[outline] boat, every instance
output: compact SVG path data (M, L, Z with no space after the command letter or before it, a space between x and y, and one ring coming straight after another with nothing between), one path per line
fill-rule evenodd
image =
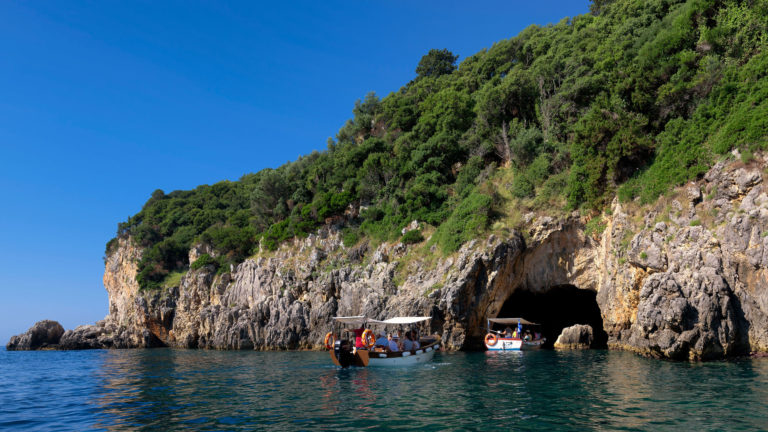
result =
M394 352L389 352L383 349L373 347L369 347L369 366L407 366L414 365L431 361L434 355L440 348L440 335L432 335L419 338L420 348L415 350ZM370 323L382 325L385 327L402 326L412 326L415 324L428 321L432 317L396 317L381 321L373 320Z
M375 347L375 333L365 326L379 325L383 328L410 326L430 320L432 317L396 317L384 320L369 319L364 316L354 316L352 317L333 317L334 325L332 331L326 335L325 344L335 365L346 368L350 366L367 367L383 367L415 365L431 361L434 355L440 348L440 335L433 335L419 338L420 347L414 350L391 352L383 348ZM353 340L343 337L343 325L352 325L356 327L352 331L357 332L362 329L362 333ZM349 329L345 332L349 335ZM355 340L359 337L359 341Z
M539 349L546 342L546 338L541 336L540 331L536 331L539 324L531 322L523 318L488 318L487 333L484 341L487 349L491 351L522 351ZM509 331L498 331L493 329L493 324L501 325L505 325ZM514 331L510 326L515 325Z

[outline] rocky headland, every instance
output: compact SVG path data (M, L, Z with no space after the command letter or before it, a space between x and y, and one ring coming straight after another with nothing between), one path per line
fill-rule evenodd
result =
M7 349L175 347L218 349L320 349L333 316L361 314L377 318L398 315L432 315L432 330L442 334L447 349L472 349L481 347L486 318L496 316L514 292L544 293L563 285L594 292L609 347L660 358L702 360L768 352L768 200L765 167L768 161L763 155L748 165L731 161L718 162L704 177L668 193L652 205L614 202L605 213L588 218L576 213L554 217L533 213L524 215L522 229L502 230L464 244L458 252L448 256L428 252L426 244L383 243L372 247L365 239L349 249L342 244L340 233L344 220L329 224L309 237L288 242L274 252L262 252L221 274L209 266L187 272L178 285L144 292L136 281L137 263L142 253L129 238L121 238L115 251L106 257L104 283L109 295L109 313L103 321L64 332L50 322L36 324L27 334L12 337ZM189 251L190 263L211 250L199 244ZM408 229L423 229L416 222Z

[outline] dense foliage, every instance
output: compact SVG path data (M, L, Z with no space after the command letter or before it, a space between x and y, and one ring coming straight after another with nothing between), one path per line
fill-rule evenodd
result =
M139 213L119 225L118 236L131 236L144 250L138 278L142 288L158 287L168 273L188 268L187 252L192 242L205 243L217 252L204 261L224 271L261 247L274 250L283 240L306 235L320 225L349 212L343 243L352 245L364 236L382 240L398 238L401 228L414 219L437 227L433 238L447 254L486 229L497 214L498 188L506 188L524 207L545 209L561 202L569 208L600 209L618 192L621 199L651 201L671 187L703 173L715 157L738 147L745 160L768 143L768 0L594 0L590 13L544 27L531 26L512 39L501 41L456 65L457 57L447 50L432 50L419 61L415 79L382 100L372 93L354 105L353 114L323 152L316 152L275 169L266 169L238 180L167 194L157 190ZM489 185L499 170L513 171L512 183Z

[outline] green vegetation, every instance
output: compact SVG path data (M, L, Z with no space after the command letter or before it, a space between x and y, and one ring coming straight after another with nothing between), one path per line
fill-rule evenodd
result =
M360 236L359 231L355 229L348 228L344 230L342 236L342 240L345 247L351 247L355 245L360 240Z
M189 266L191 270L196 270L207 266L211 266L218 267L219 263L212 257L208 254L203 254Z
M424 241L424 237L419 230L411 230L402 235L401 242L405 244L412 244L419 243Z
M177 271L178 272L172 272L167 275L161 284L163 288L167 288L176 287L180 285L181 279L185 272L181 272Z
M701 225L701 221L699 219L695 219L691 221L689 225L692 227L699 226Z
M340 222L349 227L343 234L344 245L352 245L365 236L377 241L394 240L412 219L437 227L432 239L444 253L452 253L468 240L483 234L494 221L514 220L508 212L584 209L599 211L617 194L622 201L652 202L671 188L704 173L713 161L737 147L747 163L755 152L768 146L768 0L594 0L590 14L564 19L555 25L529 27L515 37L497 43L457 64L457 57L448 50L431 50L419 61L414 80L382 99L371 93L354 105L353 114L322 152L315 152L279 167L189 191L155 191L140 212L118 226L118 237L129 237L144 250L137 278L143 289L158 288L171 273L189 268L187 252L192 243L206 243L216 250L218 271L224 271L261 249L275 250L287 239L306 236L322 224ZM491 183L497 178L510 178L508 184ZM107 253L117 244L110 240ZM601 232L597 221L592 232Z
M439 226L434 236L444 253L450 253L456 251L465 242L477 236L480 232L486 228L488 224L491 202L491 197L480 193L472 192L465 200L461 201L454 211L449 216L444 223Z
M597 236L601 235L607 226L607 225L600 217L595 217L588 221L585 226L585 234L588 236L593 236L593 235Z
M648 256L646 252L641 252L640 254L640 258L644 260L645 260L649 257Z

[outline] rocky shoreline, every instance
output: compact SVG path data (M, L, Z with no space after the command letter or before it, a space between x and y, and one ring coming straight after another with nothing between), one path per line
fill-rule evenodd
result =
M305 239L295 239L273 253L262 253L219 275L211 266L187 272L178 285L151 292L141 291L134 278L141 253L126 237L106 259L104 284L109 294L109 315L101 322L61 332L58 343L50 343L59 332L49 323L12 338L7 349L70 349L156 347L162 346L215 349L320 349L332 316L364 314L373 317L400 315L433 315L432 330L441 333L448 349L477 349L482 345L486 317L496 317L512 294L524 291L542 295L555 287L570 286L595 293L609 348L627 350L653 357L684 360L708 360L768 352L768 200L764 179L765 155L752 163L719 162L699 181L677 189L650 206L615 201L609 210L595 221L576 214L558 218L532 214L525 215L525 229L504 231L466 243L457 253L444 257L419 253L420 245L382 244L372 248L366 241L347 249L340 240L343 222L327 226ZM211 251L203 244L190 250L190 262Z

